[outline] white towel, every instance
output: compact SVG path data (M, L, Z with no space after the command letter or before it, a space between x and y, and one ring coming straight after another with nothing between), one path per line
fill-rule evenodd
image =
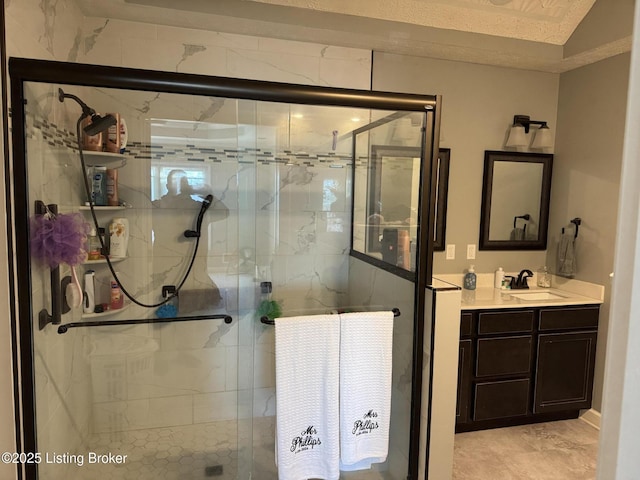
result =
M388 452L391 397L392 363L392 341L394 317L392 311L341 314L340 379L340 469L346 471L368 469L374 463L385 462Z
M339 375L340 316L336 315L317 315L275 319L277 425L276 430L276 457L279 480L302 480L309 479L338 480L340 475L339 468Z

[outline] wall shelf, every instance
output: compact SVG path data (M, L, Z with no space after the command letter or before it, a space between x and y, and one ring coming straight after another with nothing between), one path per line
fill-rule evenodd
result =
M110 309L100 313L83 313L81 316L82 319L98 318L112 316L122 312L128 309L131 305L131 303L126 304L121 308L113 310Z
M106 259L102 258L95 260L86 260L86 261L81 264L83 265L107 264L105 263L107 263ZM111 264L112 263L117 263L122 261L126 259L128 257L110 257Z
M119 168L125 166L127 162L127 157L123 154L119 153L107 152L103 152L83 150L83 155L87 163L93 165L104 164L105 166L109 165L109 168ZM120 165L114 166L112 164L118 163L116 162L120 162Z
M123 210L127 208L124 206L95 206L94 204L94 210L97 211L110 211ZM81 211L90 211L90 206L86 205L82 205L77 208Z

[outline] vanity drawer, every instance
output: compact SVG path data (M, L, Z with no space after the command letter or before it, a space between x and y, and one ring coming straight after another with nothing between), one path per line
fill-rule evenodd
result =
M478 339L477 346L476 377L481 377L505 375L528 375L530 371L531 366L533 339L532 335L500 338L492 338Z
M466 312L461 314L460 335L462 337L470 337L473 333L473 313Z
M554 330L567 330L590 329L598 328L599 307L575 307L573 308L545 309L540 310L539 331Z
M480 313L478 317L478 332L480 335L487 334L512 333L529 332L533 331L534 323L534 310L525 310L523 311L487 312Z
M512 380L496 382L478 383L475 387L474 420L488 420L493 419L527 415L528 411L529 397L529 379L521 379L517 380Z

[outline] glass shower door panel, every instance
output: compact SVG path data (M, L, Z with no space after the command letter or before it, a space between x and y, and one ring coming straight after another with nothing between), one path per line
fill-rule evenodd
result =
M99 227L107 229L115 218L126 218L130 230L126 255L111 262L124 287L149 309L126 299L122 309L109 309L112 274L104 259L84 261L75 266L81 283L86 273L95 272L95 301L106 311L85 312L78 306L61 315L62 325L79 324L60 335L55 324L38 329L38 313L51 310L50 267L34 257L31 262L34 387L38 452L67 455L39 465L39 479L91 479L111 475L115 478L195 478L218 475L228 478L248 478L243 452L251 459L250 436L241 433L240 420L247 417L241 392L251 387L253 362L239 366L242 349L252 342L252 327L239 305L240 277L237 179L241 163L233 151L238 149L240 139L236 100L62 85L63 90L78 96L101 112L118 112L127 122L128 142L125 152L108 154L85 152L86 163L117 170L120 205L94 208ZM43 218L34 208L35 200L57 205L60 216L79 216L89 232L92 216L84 204L87 199L75 135L75 122L81 110L73 101L58 102L58 85L26 84L26 138L29 214L33 221ZM196 239L184 237L184 230L196 229L203 197L212 193L213 201L203 219L198 253L189 279L169 312L160 305L163 287L177 285L187 269ZM168 323L133 325L108 325L123 320L149 320L162 317L176 318ZM122 462L90 463L90 453L127 456ZM228 313L234 319L231 324L207 316ZM72 275L69 265L60 265L61 279ZM85 327L85 322L104 322L106 326Z

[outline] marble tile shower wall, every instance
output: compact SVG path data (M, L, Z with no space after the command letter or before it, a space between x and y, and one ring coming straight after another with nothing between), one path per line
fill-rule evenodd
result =
M126 149L126 165L120 168L120 195L134 207L122 214L131 220L131 235L128 259L116 266L126 287L145 302L155 302L161 285L175 283L174 265L185 260L174 253L158 256L151 245L149 227L158 232L157 219L149 199L149 168L153 162L175 157L186 158L181 164L207 165L212 171L211 191L231 209L228 219L212 224L195 280L185 283L186 290L199 288L199 283L211 278L220 290L222 301L212 310L186 312L192 314L229 312L240 319L229 326L218 320L188 324L89 331L78 334L90 350L83 355L91 369L92 432L103 432L186 424L237 418L240 391L253 388L253 416L275 415L273 329L259 325L254 334L257 281L273 281L273 298L281 302L285 314L324 312L346 303L351 202L348 194L352 160L347 155L274 153L255 149L213 149L192 144L155 148L135 141ZM66 210L76 210L83 197L74 135L30 114L29 143L51 149L40 165L46 165L48 181L35 174L32 183L48 203L53 197ZM255 192L255 205L241 208L244 180L250 174ZM108 298L109 273L96 267L99 299ZM138 318L150 315L150 311L134 306L111 318ZM254 359L254 373L251 378L238 372L238 359ZM254 222L254 237L241 238L241 223ZM180 210L161 220L169 226L179 221L185 214ZM175 240L166 248L173 252L185 249ZM79 311L72 311L63 321L79 321ZM249 294L239 295L241 289L250 290ZM46 169L34 167L34 173Z

